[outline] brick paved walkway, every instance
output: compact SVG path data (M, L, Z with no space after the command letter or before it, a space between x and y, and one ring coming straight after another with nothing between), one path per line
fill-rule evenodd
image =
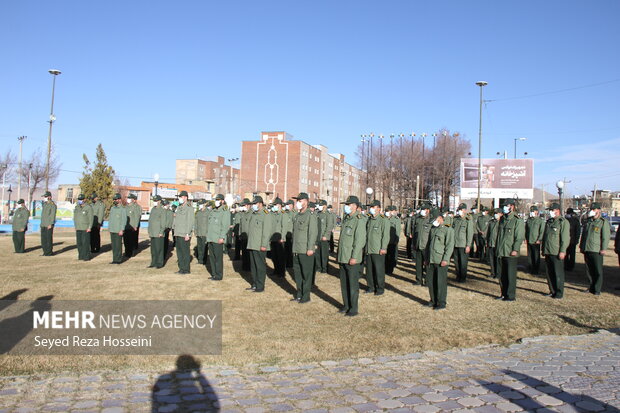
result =
M373 411L414 412L506 412L529 411L543 412L620 411L620 331L601 331L595 334L579 336L550 336L528 339L507 348L494 346L444 352L429 352L398 356L322 362L313 364L272 367L251 366L241 369L219 368L205 368L199 371L149 372L94 372L87 374L0 378L0 412L55 411L127 412L142 411L165 412L205 411L248 412L301 411L328 412L369 412Z

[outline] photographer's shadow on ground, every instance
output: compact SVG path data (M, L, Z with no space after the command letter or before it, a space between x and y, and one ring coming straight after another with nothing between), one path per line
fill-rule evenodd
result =
M48 296L39 297L30 304L30 309L17 316L8 318L3 317L0 323L0 331L3 332L0 338L0 354L4 354L10 351L28 335L33 330L33 312L43 312L51 310L52 306L50 302L54 296L49 294ZM15 298L21 293L18 289L19 294Z
M181 355L177 358L176 365L176 370L160 376L154 385L152 391L152 413L165 412L220 412L218 397L216 393L200 370L200 362L190 355Z

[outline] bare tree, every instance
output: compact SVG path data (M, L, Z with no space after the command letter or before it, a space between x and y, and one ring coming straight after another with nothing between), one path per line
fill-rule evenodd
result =
M12 151L9 150L0 156L0 179L4 179L8 183L13 181L16 175L17 163L16 156L10 152Z
M22 176L22 181L26 182L28 190L28 203L31 208L32 206L32 200L35 199L34 195L36 190L40 189L41 185L45 180L46 166L46 162L43 158L41 151L37 148L30 156L30 157L22 161L22 168L21 172ZM49 182L52 183L58 178L60 171L60 165L57 158L54 154L52 149L52 157L50 158L49 175Z

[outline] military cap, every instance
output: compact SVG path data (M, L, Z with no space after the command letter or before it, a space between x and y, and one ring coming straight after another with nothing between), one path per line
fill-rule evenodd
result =
M559 203L555 202L554 203L550 203L552 204L547 208L547 210L551 210L560 209L560 207Z
M530 210L531 212L538 211L538 207L535 205L534 205L530 207Z
M173 209L171 210L176 210L177 209L177 205L173 204L172 204L171 208Z
M457 209L458 210L467 209L467 205L464 203L460 203Z
M426 202L422 202L419 206L419 209L430 209L431 207L430 203Z
M475 208L476 210L476 205L474 205L469 209L473 211Z
M160 195L156 195L153 197L153 201L161 201L162 199Z
M326 206L327 204L328 203L324 200L319 200L318 205L322 206Z
M499 213L503 213L503 210L500 208L496 208L493 210L495 214Z
M137 196L135 194L131 193L128 196L128 198L136 200L137 198Z
M85 198L84 194L80 194L82 193L79 194L77 199L80 200L84 200Z
M601 206L599 202L593 202L590 207L591 210L597 209L601 209Z
M332 209L333 207L330 203L327 207L328 209Z
M516 205L515 199L511 198L507 198L504 202L503 204L504 206L509 205L514 205L512 206Z
M115 193L114 197L113 195L113 200L118 200L122 198L121 194L119 193Z
M448 206L444 206L441 208L441 212L444 213L449 212L450 210Z
M386 210L389 211L396 211L396 207L392 205L390 205L386 207Z
M252 202L250 203L254 204L259 203L264 203L263 198L260 196L255 196Z
M46 191L42 196L43 197L51 197L52 195L50 191Z
M278 197L277 197L273 200L272 205L284 205L283 200Z
M208 202L204 199L199 199L197 202L198 205L202 205L207 203Z
M240 205L244 206L247 205L251 204L251 201L247 198L243 198L243 199L240 203Z
M309 202L308 205L309 208L316 208L316 204L313 202Z
M436 208L433 208L430 212L430 218L433 220L440 216L442 216L441 213L440 209Z
M25 203L24 199L19 199L17 202L17 204L25 204Z
M286 203L286 205L294 205L294 201L291 199L289 199Z
M223 194L217 194L215 198L215 200L224 200L225 198Z
M574 209L573 208L569 208L565 211L567 212L565 213L572 214L574 213Z
M184 197L182 196L188 197L188 195L187 191L184 190L180 192L178 196L179 197Z
M379 200L374 200L367 206L370 207L377 207L375 206L381 207L381 204Z
M293 199L301 200L304 199L309 199L308 193L302 192L298 194L297 197L293 197Z
M162 199L162 205L168 205L169 203L170 202L166 199Z
M355 204L359 206L360 204L359 198L356 196L351 195L349 196L348 196L344 203L343 201L341 204Z
M98 197L98 196L96 192L93 192L91 195L91 199L99 198Z

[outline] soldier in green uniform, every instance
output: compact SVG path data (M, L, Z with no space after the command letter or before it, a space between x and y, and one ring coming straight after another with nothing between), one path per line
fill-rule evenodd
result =
M40 225L41 225L41 244L43 252L42 256L53 256L53 234L56 218L57 206L52 200L52 194L47 190L43 195L43 202Z
M377 200L373 200L369 206L369 218L366 225L367 239L365 252L366 256L366 277L368 289L365 293L373 293L376 295L380 295L384 294L385 284L385 264L390 238L390 233L391 227L389 219L384 216L381 212L381 203Z
M172 229L174 233L175 243L179 270L175 274L190 274L190 260L191 262L190 248L191 238L194 227L195 220L194 209L188 200L188 193L182 190L179 194L179 201L180 205L176 208Z
M108 221L108 230L110 234L113 260L110 264L122 264L122 254L123 234L126 227L127 219L127 213L125 208L122 203L122 198L120 193L116 193L113 197L113 205L110 209Z
M125 257L129 258L133 256L137 253L138 245L138 232L140 224L141 212L141 207L134 201L138 198L133 194L128 194L126 209L128 220L123 237L125 248Z
M360 203L358 197L349 195L344 203L344 218L342 224L338 248L337 259L340 266L339 274L343 301L343 308L339 311L347 316L356 316L358 313L359 279L363 250L366 243L366 220L359 211L360 207Z
M172 249L175 249L176 243L176 242L173 225L174 221L174 218L176 214L177 206L176 204L172 203L170 207L170 208L172 212L172 218L170 231L172 240L171 245L172 243Z
M425 285L424 252L428 241L428 237L432 224L430 217L430 204L424 203L420 205L418 215L411 221L412 229L411 229L416 272L416 280L413 285Z
M151 210L149 215L148 234L150 239L151 255L151 262L148 268L162 268L164 265L164 254L163 250L164 236L166 224L166 211L161 204L162 197L158 195L153 197L154 205Z
M471 241L470 246L469 254L469 258L479 258L479 254L478 245L476 244L477 238L475 235L477 226L477 221L479 216L479 212L475 206L471 206L471 212L469 216L473 224L474 230L474 236Z
M548 209L550 213L550 217L546 223L542 243L542 255L544 256L547 270L547 276L550 289L549 297L560 299L563 297L565 276L564 271L563 261L566 255L566 251L570 243L570 226L568 220L561 215L560 205L557 203L552 203Z
M298 212L293 219L292 240L293 266L293 270L296 286L296 293L293 299L301 303L306 303L310 301L310 295L312 284L315 265L315 248L319 229L317 215L311 213L308 207L309 198L307 193L299 193L296 199L296 208Z
M273 230L270 242L271 257L273 262L273 276L285 277L286 258L283 241L284 237L282 231L283 212L282 211L283 201L277 196L272 203L271 208Z
M96 193L92 193L91 198L91 206L93 210L93 225L91 229L90 238L90 243L91 253L95 253L100 252L101 246L100 230L103 224L105 217L105 205L100 199Z
M224 194L217 194L215 198L214 207L211 211L208 216L207 242L209 263L211 270L211 280L219 281L223 279L223 265L224 245L230 225L230 212L224 200Z
M453 224L455 243L454 250L454 262L457 282L465 282L467 278L468 256L471 248L474 231L474 222L471 216L466 212L467 206L463 203L458 206L457 215L454 217Z
M607 249L608 244L610 240L611 232L609 221L603 218L601 214L601 206L597 201L591 204L586 223L583 227L580 244L580 252L584 254L585 261L590 275L591 283L588 291L595 295L600 295L603 282L603 259Z
M242 259L242 270L247 271L251 271L251 262L250 253L247 248L248 242L249 225L252 214L251 206L251 202L248 198L244 198L241 205L242 210L241 214L240 223L240 237L242 245L242 249L241 253Z
M27 230L28 221L30 214L29 210L25 207L25 202L23 199L19 199L17 203L17 208L13 211L12 232L12 238L13 240L15 253L25 253L25 234Z
M566 212L566 219L568 220L570 229L570 243L567 249L566 253L566 257L564 261L564 269L567 271L571 271L575 268L575 264L576 246L578 245L581 233L581 226L579 218L572 208L568 208Z
M334 229L336 228L337 218L336 214L334 213L332 205L331 204L327 206L328 217L329 221L328 222L328 226L332 229L330 230L329 243L329 247L330 253L334 253L335 248L334 235Z
M329 224L329 215L326 209L328 203L324 200L320 200L317 207L318 211L316 214L318 229L318 234L317 251L315 264L318 272L321 273L328 273L329 246L329 239L331 231Z
M429 234L427 245L425 249L425 260L427 268L427 281L430 299L428 306L437 310L446 309L447 291L447 278L449 265L454 247L454 232L453 228L447 227L443 224L444 220L440 210L434 209L430 214L432 228Z
M232 223L233 227L232 230L234 245L234 250L233 261L237 261L241 259L241 243L239 238L240 234L240 222L241 214L239 210L239 205L235 204L233 207L231 212L232 216Z
M477 249L476 254L478 258L482 261L487 261L487 246L486 242L488 227L489 222L491 218L489 215L489 212L487 208L481 205L476 224L476 245Z
M165 199L161 201L165 209L165 230L164 234L163 255L164 264L165 263L170 249L170 233L173 225L174 217L174 213L168 200Z
M497 254L497 246L499 222L503 215L502 208L496 208L493 212L494 214L488 224L487 231L487 240L486 238L488 264L490 268L490 277L496 280L499 276L499 266Z
M250 212L250 220L248 226L248 243L247 248L250 253L251 269L253 284L249 289L255 292L263 292L265 287L266 271L266 254L270 246L270 241L273 230L272 216L264 206L264 202L261 196L255 196L252 202L252 212Z
M390 226L390 238L387 250L386 259L386 267L385 271L387 275L392 275L398 261L398 247L401 231L401 220L398 214L396 206L388 206L388 210L386 216L388 218Z
M448 227L453 227L454 216L453 211L450 211L448 206L444 206L442 209L443 214L444 218L444 225Z
M83 194L79 194L78 198L78 202L74 210L74 224L76 231L76 241L78 252L78 260L89 261L90 259L90 236L93 220L93 213L92 208L89 204L85 203L85 197Z
M411 207L406 210L407 215L404 221L403 228L403 234L406 240L406 255L408 259L413 259L413 245L412 241L413 239L412 235L411 230L412 225L411 224L414 216Z
M195 226L194 230L197 242L196 249L197 260L199 264L206 265L205 255L207 251L207 242L206 242L208 230L208 218L210 211L206 209L206 200L202 199L197 200L198 209L195 213Z
M540 259L541 247L545 225L544 220L539 216L539 212L537 206L530 206L530 215L525 225L525 235L527 244L528 258L528 266L531 274L538 275L540 268Z
M281 231L282 237L280 241L284 244L285 258L285 264L287 268L293 268L293 241L292 237L293 227L293 220L296 214L294 210L294 204L293 200L288 200L284 208L281 221Z
M523 221L517 214L515 208L516 203L514 199L510 198L505 200L503 207L503 216L499 222L497 248L496 246L497 255L501 264L500 271L500 276L501 296L497 298L506 301L514 301L516 297L517 267L517 262L521 246L525 237L525 226Z

